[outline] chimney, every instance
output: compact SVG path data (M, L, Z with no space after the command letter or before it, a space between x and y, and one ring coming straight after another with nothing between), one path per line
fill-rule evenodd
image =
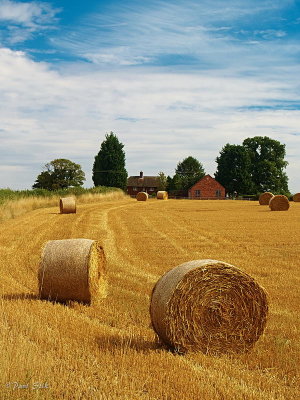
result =
M143 171L140 171L140 179L143 179Z

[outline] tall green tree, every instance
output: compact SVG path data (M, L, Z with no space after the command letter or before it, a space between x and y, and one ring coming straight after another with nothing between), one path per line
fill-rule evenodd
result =
M125 189L127 182L127 178L128 174L125 168L125 157L124 146L113 132L109 132L111 133L105 135L105 140L101 144L100 150L96 156L93 166L93 171L92 178L95 186L100 186L100 185Z
M175 175L173 178L173 183L176 187L176 189L183 190L186 196L189 188L193 185L200 179L205 176L205 172L203 166L198 160L191 156L189 156L182 161L178 163L175 171Z
M173 181L172 177L168 175L166 179L167 183L166 186L166 190L169 191L174 189L173 185Z
M67 188L72 187L82 186L85 179L85 175L81 168L81 166L67 159L55 159L45 165L45 171L41 172L38 176L32 188L40 188L50 190L54 190L63 189Z
M158 190L166 190L168 182L167 183L167 178L165 174L161 170L158 175L158 179L159 183Z
M215 179L224 186L228 194L233 195L235 192L239 194L252 194L254 189L251 174L251 159L249 153L245 147L240 145L230 145L228 142L222 149L219 156L216 158L217 166L217 170L215 174Z
M275 194L284 193L288 193L288 178L284 170L288 163L284 160L285 154L285 145L276 140L270 138L266 136L257 136L252 138L248 138L243 141L244 148L248 151L251 161L251 166L250 170L252 181L254 185L254 189L257 193L266 191L270 191Z

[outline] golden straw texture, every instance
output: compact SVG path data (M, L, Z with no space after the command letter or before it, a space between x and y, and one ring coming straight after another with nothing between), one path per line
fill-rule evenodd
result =
M157 199L162 200L167 200L168 198L168 192L166 191L158 191L157 194Z
M283 195L276 195L270 199L269 206L272 211L287 211L289 208L289 201L287 197Z
M65 239L63 240L51 240L46 243L42 251L38 275L39 285L39 291L41 299L47 299L55 301L62 301L73 300L86 303L90 303L100 297L104 297L106 285L105 276L105 269L106 261L103 249L96 241L88 239Z
M262 193L259 197L259 204L262 205L268 205L270 200L273 196L274 195L270 192L264 192L266 193Z
M148 193L144 192L139 192L136 197L137 201L147 201L148 199Z
M296 193L295 195L294 193L293 200L295 202L300 202L300 193Z
M76 201L74 197L66 197L60 199L60 213L63 214L72 213L76 213Z
M162 341L173 349L180 352L193 351L201 351L208 354L235 353L241 353L250 350L263 332L266 324L268 307L266 294L263 288L258 285L252 277L233 266L224 262L215 260L194 260L177 266L162 276L156 284L152 292L150 307L150 312L153 328Z

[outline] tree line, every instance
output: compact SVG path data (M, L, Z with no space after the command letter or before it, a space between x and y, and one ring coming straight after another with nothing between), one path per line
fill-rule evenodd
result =
M285 160L285 145L266 136L256 136L252 138L246 138L241 145L227 144L222 148L216 159L217 168L214 176L216 180L224 186L228 195L254 195L266 191L270 191L275 194L289 194L288 185L288 177L284 170L288 164ZM125 155L124 146L113 132L105 135L105 139L101 144L100 149L94 160L92 171L92 178L95 186L105 186L126 189L128 175L125 166ZM80 165L66 159L56 159L45 165L45 170L39 174L32 188L44 188L50 190L56 190L71 187L82 186L85 179L85 175ZM201 162L194 157L190 156L178 163L173 176L167 176L161 171L158 176L160 184L159 189L168 191L176 195L186 196L189 188L205 175L205 171Z

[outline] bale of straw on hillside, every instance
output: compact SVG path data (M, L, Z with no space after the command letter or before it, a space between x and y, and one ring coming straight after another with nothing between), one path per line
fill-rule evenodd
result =
M148 193L144 192L139 192L136 197L137 201L147 201L148 199Z
M40 298L55 301L63 301L72 300L86 303L90 303L98 298L105 297L106 286L105 273L106 259L103 249L96 241L88 239L66 239L62 240L51 240L46 243L42 251L39 268L38 277Z
M158 191L157 194L157 199L162 200L168 200L168 192L166 191Z
M284 195L275 195L270 199L269 206L272 211L285 211L289 209L289 202L288 198Z
M72 213L76 213L76 199L73 197L66 197L60 199L60 213L63 214Z
M180 265L172 269L160 278L153 289L151 297L150 310L151 319L154 330L162 341L173 349L180 352L193 351L201 351L208 354L235 353L240 353L250 350L263 332L266 324L268 307L266 292L252 277L233 266L224 262L215 260L194 260Z
M273 196L274 195L270 192L265 192L261 194L260 193L259 200L259 204L262 205L268 205L270 200Z
M300 202L300 193L297 193L293 195L293 201L296 202Z

